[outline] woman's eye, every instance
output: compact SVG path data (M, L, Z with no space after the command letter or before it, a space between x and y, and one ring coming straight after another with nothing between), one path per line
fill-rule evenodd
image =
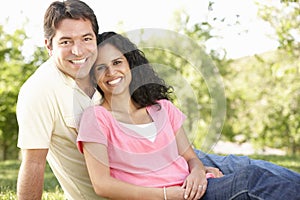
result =
M106 66L102 65L101 66L97 66L96 69L98 71L102 71L106 69Z
M114 61L113 64L114 65L118 65L122 63L121 61L117 60L118 61Z

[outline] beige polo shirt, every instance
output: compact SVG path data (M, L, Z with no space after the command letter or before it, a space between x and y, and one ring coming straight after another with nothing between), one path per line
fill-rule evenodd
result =
M48 61L41 65L29 79L25 82L20 91L17 104L17 117L19 126L18 147L22 149L49 149L47 157L47 160L65 193L67 199L74 200L87 200L100 199L95 193L92 187L84 160L83 156L78 150L76 144L77 131L81 114L85 108L94 104L99 104L101 100L101 94L96 91L92 99L83 92L76 84L74 80L57 69L51 58Z

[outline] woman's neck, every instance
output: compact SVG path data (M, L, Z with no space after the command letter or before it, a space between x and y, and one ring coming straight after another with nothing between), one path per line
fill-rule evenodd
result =
M121 96L109 96L111 97L104 96L104 100L102 104L103 108L104 107L111 112L127 113L128 114L135 112L138 108L137 104L134 102L130 96L126 97L123 94L121 98Z
M145 124L153 121L152 120L152 119L147 112L146 108L138 106L131 98L104 98L102 105L104 107L109 111L110 111L113 116L116 120L124 123L133 124Z

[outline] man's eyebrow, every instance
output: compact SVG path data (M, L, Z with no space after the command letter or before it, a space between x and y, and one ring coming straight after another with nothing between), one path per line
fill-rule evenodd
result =
M58 41L63 40L68 40L72 38L70 37L64 36L58 39L60 40Z
M61 36L63 37L59 38L59 40L70 39L72 39L72 37L66 36ZM83 38L88 36L92 36L93 38L93 34L92 33L88 33L81 36Z
M93 38L94 34L92 33L88 33L86 34L85 34L81 37L92 36Z

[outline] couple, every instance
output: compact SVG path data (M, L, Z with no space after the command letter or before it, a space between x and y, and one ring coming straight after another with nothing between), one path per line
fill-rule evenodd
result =
M41 65L22 87L19 94L17 106L17 116L19 127L18 147L22 148L22 161L19 172L17 188L18 199L41 199L43 190L44 172L47 160L53 172L57 178L65 194L67 199L102 199L96 194L95 190L106 196L107 195L101 186L99 191L97 185L93 188L92 184L101 184L93 181L93 173L104 173L103 171L93 172L93 166L100 166L107 170L109 169L104 160L98 161L99 155L102 160L105 144L97 145L91 142L91 148L102 149L94 155L85 152L83 156L77 148L76 141L79 128L79 124L83 111L94 105L99 105L104 99L99 91L95 89L90 78L89 73L95 62L101 60L97 47L98 23L93 11L86 3L76 0L56 1L51 4L46 11L44 19L44 26L45 44L48 50L50 57L48 61ZM286 190L292 192L287 195L295 195L291 189L299 185L299 174L268 162L257 160L252 160L247 157L207 155L198 150L194 150L206 168L201 167L201 162L195 158L195 154L184 146L178 149L184 149L182 157L199 164L195 169L200 173L200 178L192 173L188 177L187 182L194 181L196 186L176 187L148 188L151 195L159 195L159 199L167 198L171 199L172 194L183 194L178 198L183 200L185 189L191 188L191 192L186 191L192 200L193 193L195 198L204 194L203 198L212 199L229 199L229 196L213 196L217 195L230 195L231 199L238 198L241 191L247 196L246 187L252 188L261 195L274 195L279 199L285 192L279 189L283 183ZM213 172L218 177L223 175L218 170L222 171L225 176L220 178L208 179L203 178L206 172ZM169 102L163 98L158 98L163 111L166 107L162 102ZM144 188L138 187L132 194L139 195ZM168 104L173 111L182 116L181 121L184 116L170 104ZM157 106L145 105L137 102L143 109ZM86 141L82 141L83 149L88 148ZM286 183L290 184L290 181L294 182L290 189L286 187ZM130 67L135 67L130 64L132 60L125 57ZM142 192L142 197L154 199ZM107 171L101 178L109 178ZM182 167L182 178L187 169ZM172 157L165 159L173 159L175 155L165 154ZM99 46L99 51L107 45ZM93 161L97 165L88 165ZM82 124L81 133L85 132ZM112 186L120 187L119 183ZM121 193L110 188L115 193ZM156 102L154 98L152 103ZM129 186L134 188L138 186ZM102 90L99 85L98 89Z

